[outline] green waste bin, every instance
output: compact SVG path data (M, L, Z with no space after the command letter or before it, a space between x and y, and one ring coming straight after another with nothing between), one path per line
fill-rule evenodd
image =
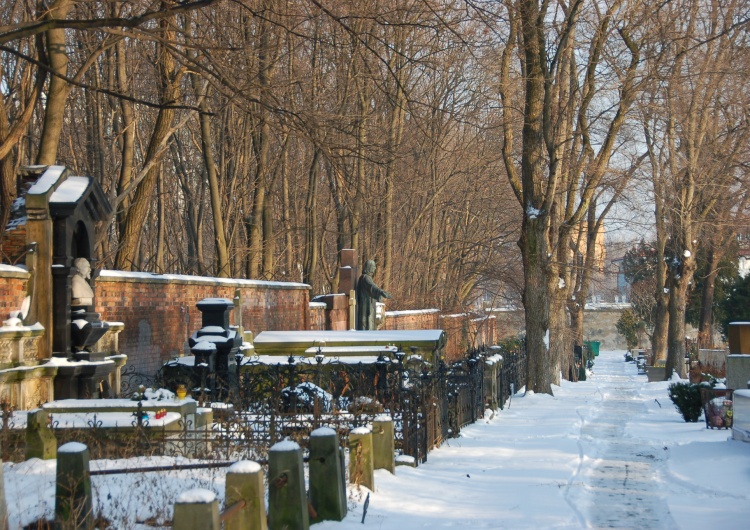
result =
M594 356L598 356L599 354L600 341L587 341L590 350L593 354Z

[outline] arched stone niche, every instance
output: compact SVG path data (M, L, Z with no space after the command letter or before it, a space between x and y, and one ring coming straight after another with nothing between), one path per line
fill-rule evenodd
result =
M77 272L74 266L75 259L84 258L89 262L92 273L88 282L95 294L96 262L93 253L95 245L96 224L107 219L112 210L102 189L96 180L87 176L68 176L65 171L61 176L62 180L49 197L49 211L53 226L52 257L53 329L52 356L69 358L73 355L71 337L71 325L74 321L93 318L94 299L84 307L73 308L71 304L72 296L72 281ZM85 310L86 315L73 315L72 310Z

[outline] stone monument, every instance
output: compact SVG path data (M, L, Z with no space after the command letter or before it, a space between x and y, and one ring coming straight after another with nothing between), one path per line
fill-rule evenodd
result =
M108 221L112 213L107 197L96 179L88 176L74 176L67 168L60 166L30 166L21 171L22 180L31 183L23 196L26 214L25 229L27 241L36 247L29 311L26 321L39 323L45 330L44 337L39 346L39 358L55 357L72 361L68 363L56 363L57 371L54 380L54 399L104 397L109 394L110 377L119 365L106 358L116 352L97 351L97 343L111 328L95 312L95 291L96 265L94 254L97 223Z

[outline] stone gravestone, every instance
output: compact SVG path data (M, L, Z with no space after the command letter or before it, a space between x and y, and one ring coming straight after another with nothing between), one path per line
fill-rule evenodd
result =
M26 448L25 457L27 461L32 458L47 459L54 459L57 455L57 440L52 430L48 428L49 418L48 412L42 409L29 411L27 417L26 440Z
M366 487L374 492L374 467L373 454L372 433L371 429L364 427L360 427L352 430L349 436L349 482L356 485Z
M238 461L227 469L225 488L225 506L230 507L239 501L245 501L245 506L225 523L226 530L267 530L267 519L265 501L265 495L264 476L262 468L258 463L251 461Z
M55 521L57 526L63 528L89 529L93 528L93 504L89 464L90 457L88 448L83 444L76 442L69 442L59 448L57 462L55 504Z
M225 298L206 298L197 303L197 308L202 312L202 327L189 338L188 343L192 351L196 356L196 383L201 384L202 371L206 368L200 365L207 363L212 386L211 390L215 401L223 400L228 390L229 367L230 361L233 361L241 343L242 339L235 330L230 328L229 315L235 306L233 301ZM204 349L208 342L215 346L215 351L211 349ZM201 352L206 352L205 356Z
M348 316L348 320L349 324L346 329L356 330L356 290L358 275L358 267L357 262L358 258L356 249L342 249L340 253L339 286L339 293L347 295L349 309Z

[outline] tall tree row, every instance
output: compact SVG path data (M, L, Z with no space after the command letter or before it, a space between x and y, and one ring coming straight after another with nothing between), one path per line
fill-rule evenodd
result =
M653 183L656 219L657 253L656 324L654 344L657 356L666 360L667 375L674 371L685 377L685 313L697 266L697 255L701 240L710 243L713 236L720 236L733 216L744 214L747 183L746 166L748 159L748 95L743 86L748 72L747 22L748 8L745 2L725 0L717 2L679 2L660 5L653 15L657 30L650 45L649 84L642 100L641 119ZM711 254L710 244L704 248Z
M318 293L337 289L338 250L357 247L361 258L377 260L381 282L397 294L394 304L460 308L478 297L477 284L497 282L488 276L497 249L512 239L514 210L504 189L494 183L500 139L487 132L483 119L491 93L485 90L480 38L483 25L454 2L338 2L249 0L233 3L207 0L182 4L108 1L77 3L58 0L38 13L19 0L2 9L14 13L0 38L9 49L3 51L4 99L27 100L25 115L9 104L0 134L14 136L3 148L10 151L8 176L3 185L5 215L15 194L14 175L20 163L55 163L98 177L116 209L112 221L101 227L99 253L102 266L133 270L305 281ZM35 105L40 87L44 87L44 105Z
M655 2L628 0L586 1L508 0L481 3L458 0L238 0L45 2L10 1L0 6L0 199L4 226L15 199L15 173L22 164L61 164L98 178L114 206L113 218L99 228L97 253L102 266L121 269L307 282L315 294L338 290L338 251L350 247L379 264L379 282L394 295L391 307L467 308L479 300L518 291L525 311L530 389L550 393L561 376L574 378L572 346L583 341L583 312L598 261L597 241L633 176L646 174L651 184L660 266L655 297L660 305L657 349L676 370L683 366L685 301L693 279L696 249L710 222L729 226L742 208L747 162L747 95L742 81L747 71L747 5L739 0Z

